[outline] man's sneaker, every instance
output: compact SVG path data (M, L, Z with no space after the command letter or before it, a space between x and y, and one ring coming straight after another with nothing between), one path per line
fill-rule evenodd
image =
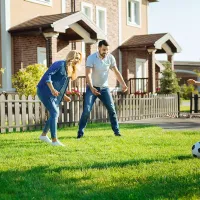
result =
M121 136L121 134L119 133L114 133L116 137L117 136Z
M40 135L39 139L42 141L47 142L45 143L50 143L51 145L52 142L49 138L48 136L44 136Z
M83 134L78 133L77 138L78 139L82 138L83 136Z
M56 142L52 142L52 145L55 146L65 146L65 145L61 143L61 142L57 140Z

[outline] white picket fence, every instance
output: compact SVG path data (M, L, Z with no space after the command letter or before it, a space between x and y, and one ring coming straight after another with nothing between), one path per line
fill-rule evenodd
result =
M24 95L20 99L18 95L8 95L0 94L0 133L19 131L34 130L42 129L43 126L48 117L48 113L36 95L34 98L30 95L27 99ZM157 118L169 115L177 116L179 111L178 104L178 95L150 95L142 97L133 95L114 95L113 97L119 121L127 121L138 120L146 118ZM75 97L70 103L62 102L60 106L60 115L58 121L58 127L71 126L77 125L83 110L83 97ZM95 103L92 111L90 117L89 122L109 122L109 117L107 111L105 107L99 99Z

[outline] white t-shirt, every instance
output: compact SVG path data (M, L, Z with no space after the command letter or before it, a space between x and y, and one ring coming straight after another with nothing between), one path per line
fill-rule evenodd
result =
M86 67L93 68L92 71L92 82L93 86L100 87L108 87L108 79L109 69L116 67L116 61L113 55L111 54L107 54L105 58L103 59L100 58L98 52L97 52L88 56L86 63Z

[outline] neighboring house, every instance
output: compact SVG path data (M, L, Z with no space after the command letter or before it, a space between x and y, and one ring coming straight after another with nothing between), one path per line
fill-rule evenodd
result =
M179 85L187 84L187 80L189 79L193 79L199 81L200 81L200 77L198 77L196 73L195 74L194 70L198 70L200 73L200 62L188 61L175 61L174 64L174 69L178 78L180 78L180 79Z
M91 53L97 51L97 42L102 39L107 39L110 44L110 51L115 57L117 61L119 69L131 89L130 92L141 91L155 92L156 88L156 75L160 70L160 64L155 59L155 54L160 53L167 53L169 61L173 64L173 54L181 51L180 47L170 34L166 33L162 34L152 34L148 35L148 10L149 4L158 0L98 0L87 0L83 1L79 0L1 0L1 11L0 15L1 19L1 46L0 61L6 70L2 78L2 88L0 90L11 91L13 90L11 82L11 75L15 73L21 68L34 63L41 63L49 65L56 60L65 58L66 54L72 49L76 49L82 51L85 59ZM109 77L109 81L112 88L116 87L116 80L111 70ZM79 75L84 75L85 71L84 67L79 71ZM82 66L86 65L83 61Z

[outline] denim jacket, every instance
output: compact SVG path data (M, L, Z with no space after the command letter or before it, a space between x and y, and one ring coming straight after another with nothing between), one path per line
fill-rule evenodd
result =
M37 86L37 87L40 91L44 97L53 99L57 102L55 103L59 105L62 100L68 86L69 82L69 78L66 71L66 62L65 60L61 60L53 63L45 73L39 82ZM51 82L54 88L60 93L58 97L53 96L47 84L49 82Z

